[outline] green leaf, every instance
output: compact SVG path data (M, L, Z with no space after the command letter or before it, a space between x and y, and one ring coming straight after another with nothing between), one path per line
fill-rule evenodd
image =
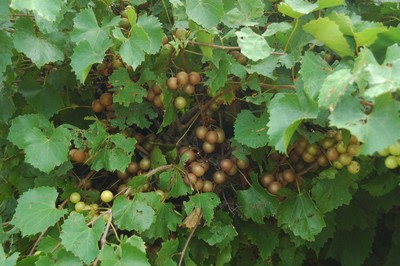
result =
M253 64L251 64L245 69L247 70L249 74L256 73L265 76L274 80L277 78L274 74L275 69L279 66L279 57L272 55L268 57Z
M113 213L113 218L115 219L115 223L120 229L125 230L135 230L139 232L142 232L150 228L155 219L155 211L145 202L134 199L135 200L127 200L124 196L120 196L115 199L112 209Z
M398 102L393 100L389 94L385 94L376 98L375 104L371 113L365 114L362 106L357 98L348 97L343 99L329 117L331 125L340 128L348 129L353 134L363 143L360 150L361 154L369 155L382 150L395 143L399 138L400 127L399 106Z
M99 255L99 258L102 263L101 265L106 266L118 266L129 265L146 266L150 266L147 258L145 253L136 247L133 246L128 243L123 243L114 249L112 246L106 245Z
M55 45L42 38L38 38L36 35L32 20L26 17L20 17L14 25L15 30L13 34L13 40L15 49L19 52L26 54L39 69L44 65L51 62L55 62L64 59L64 55L62 51Z
M263 3L259 0L239 0L233 8L226 12L222 19L224 24L231 28L237 28L240 26L253 26L258 24L256 19L262 16L264 12Z
M370 228L363 230L355 228L350 231L337 232L334 237L328 250L327 255L329 257L334 258L341 262L341 265L348 266L362 265L367 258L371 252L375 232L374 228Z
M214 211L215 209L221 202L218 196L214 193L210 192L205 192L207 193L198 194L189 197L189 201L186 201L183 203L186 214L188 215L196 208L200 208L203 212L203 216L205 220L207 225L210 225L212 220L214 216Z
M242 28L241 30L236 32L237 40L243 54L253 61L256 61L267 58L274 51L268 44L266 40L261 36L254 32L249 28Z
M213 56L213 65L214 63L212 70L208 71L206 71L206 75L209 79L204 84L209 86L213 95L217 94L221 88L223 88L227 80L227 78L234 60L232 57L225 52L221 51L214 51Z
M41 17L49 21L55 21L57 17L57 16L61 11L64 5L63 1L59 0L12 0L11 3L11 8L21 10L26 9L32 11L36 13Z
M366 80L369 86L365 92L365 96L373 98L388 92L396 92L400 87L400 60L393 62L395 63L379 66L381 65L370 64L365 68Z
M380 34L388 31L387 27L380 23L373 23L374 26L369 27L365 28L361 31L354 32L354 37L357 47L366 47L370 46L378 39L378 35Z
M0 74L1 74L6 71L6 67L12 63L11 59L13 54L12 55L13 43L12 38L4 31L0 31L0 44L1 42L0 51Z
M4 266L12 266L16 265L16 263L18 259L20 253L18 252L13 253L11 256L6 257L6 253L5 255L3 247L4 246L0 245L0 264Z
M161 166L166 165L168 164L166 158L162 152L159 146L154 146L151 152L150 157L151 165L151 169L154 169Z
M146 89L137 84L133 82L129 76L128 72L126 68L118 68L120 69L114 70L113 74L109 77L109 81L115 88L115 92L113 95L113 100L117 103L127 107L132 103L142 103L144 98L147 94Z
M168 196L171 197L175 198L186 195L191 192L191 191L190 187L186 185L181 174L177 169L172 169L174 170L169 170L164 172L160 174L160 178L159 187L164 191L168 191Z
M77 77L80 82L83 84L93 64L98 63L102 63L105 56L105 53L112 44L111 40L106 39L102 42L96 42L93 47L92 47L88 41L83 41L78 44L74 49L74 53L71 57L71 66Z
M252 175L252 185L249 189L245 190L238 190L237 192L238 204L239 208L243 215L247 219L251 219L257 223L263 223L264 218L267 217L274 216L276 213L278 205L278 201L277 198L269 194L265 189L261 187L255 175Z
M259 251L260 255L263 260L267 260L273 255L273 251L278 247L279 243L278 232L275 226L274 226L269 222L265 222L262 224L244 224L239 226L238 230L246 236L248 237L249 241L257 247Z
M235 228L232 224L232 220L227 213L221 211L217 211L214 219L210 226L202 227L198 232L199 238L203 240L207 243L212 246L216 245L219 247L224 247L230 243L238 234L235 229Z
M294 235L302 238L309 241L313 241L316 235L321 232L326 225L323 216L319 210L317 209L309 196L303 193L290 197L281 202L278 208L277 217L278 221L278 225L288 229L293 232Z
M2 12L0 14L0 25L3 24L8 23L10 19L10 4L11 0L7 0L3 1L0 1L0 10L2 10Z
M98 243L103 233L105 224L103 219L99 219L90 227L87 226L83 215L78 213L72 213L64 223L61 227L62 231L60 236L62 244L66 249L71 252L78 257L84 262L88 264L92 261L98 256L99 252Z
M317 20L313 20L309 22L303 26L304 31L309 33L314 36L317 40L323 43L337 53L341 57L349 56L354 57L354 49L350 47L349 43L348 43L343 34L340 30L339 25L335 22L326 17L323 18L318 18Z
M242 110L237 116L234 126L234 138L240 143L249 147L254 148L258 148L267 145L268 141L268 136L267 129L266 125L268 120L268 113L266 112L260 117L254 116L250 110Z
M354 91L355 87L352 85L354 80L352 75L349 69L340 69L327 77L323 83L319 95L318 102L319 106L327 109L330 108L335 108L340 101L343 97L345 95L350 97L350 93Z
M156 216L155 221L151 224L150 228L143 233L144 236L154 239L161 238L165 241L168 237L171 231L174 232L177 230L177 226L182 222L182 218L174 209L174 205L170 202L166 203L162 203L156 211Z
M292 29L292 25L290 23L286 22L282 22L278 23L272 23L268 25L267 30L261 35L265 37L274 35L278 32L286 32L291 29Z
M42 116L38 115L24 115L18 117L13 120L9 132L8 139L19 148L25 150L25 161L42 171L48 173L55 168L68 160L68 153L70 145L70 132L65 128L60 127L56 128Z
M296 94L286 93L278 94L271 100L271 102L269 106L270 120L267 125L268 127L268 132L270 139L269 143L274 146L276 150L285 153L293 134L304 119L315 119L318 114L318 109L317 104L306 96L299 93Z
M400 181L399 176L398 174L392 172L388 172L381 175L374 176L361 186L364 189L369 192L371 196L379 197L389 193L399 186Z
M118 126L121 130L131 125L135 125L142 129L150 127L154 118L158 116L157 112L155 112L150 103L146 101L140 104L136 103L132 104L128 107L125 107L117 104L114 107L117 118L110 121L112 126Z
M324 60L320 57L311 52L306 52L302 60L301 64L301 68L299 72L302 76L304 83L305 91L311 98L315 100L320 94L321 86L324 82L328 75L333 71L330 65ZM327 95L321 92L321 96L325 98Z
M326 213L331 211L345 204L345 205L349 204L352 198L352 194L353 190L357 189L357 184L348 173L343 171L339 172L336 169L330 168L320 173L319 177L313 180L313 184L311 192L314 200L318 208L322 213ZM334 178L324 178L324 172L328 172L333 175Z
M102 147L96 147L96 149L92 151L94 154L94 158L92 164L92 169L98 171L104 168L105 170L112 171L118 170L119 171L125 171L126 168L131 161L131 159L134 153L134 147L137 141L133 138L128 138L121 134L120 132L109 137L105 143L102 143Z
M318 4L317 3L313 3L307 2L300 0L301 1L291 0L285 0L285 1L281 3L278 5L278 9L282 14L287 15L293 18L298 18L304 15L309 13L318 8Z
M63 215L67 213L67 210L58 210L55 206L58 195L58 193L55 188L49 187L36 187L38 188L31 189L21 195L17 202L18 204L13 218L11 223L21 230L23 236L32 235L41 232L50 226L53 226Z
M209 28L214 27L220 22L224 14L223 1L221 0L204 0L200 1L194 0L186 0L186 12L189 18L205 28Z
M173 257L176 257L176 254L178 250L179 240L177 239L172 239L174 240L169 240L162 243L161 249L159 251L157 255L156 261L156 265L161 266L176 266L177 264Z
M6 122L12 117L15 110L16 109L12 98L14 92L13 92L11 88L7 87L4 87L4 83L3 83L0 78L0 121L5 122Z

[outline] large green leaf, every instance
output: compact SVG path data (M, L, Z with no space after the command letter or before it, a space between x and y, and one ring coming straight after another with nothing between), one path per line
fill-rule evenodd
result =
M198 232L199 238L203 240L208 244L212 246L216 245L218 247L223 247L229 244L238 234L235 228L232 224L232 220L227 213L220 211L215 213L215 218L211 224L211 225L206 227L202 227Z
M268 141L268 136L267 129L266 125L268 120L268 113L266 112L260 117L254 116L250 110L242 110L238 115L235 122L234 127L234 138L240 143L249 147L254 148L258 148L267 145Z
M318 107L316 103L303 94L299 93L295 94L289 93L283 93L281 94L277 94L271 101L269 106L270 120L267 125L268 127L268 133L270 137L270 144L274 146L279 151L285 153L293 134L304 119L315 119L318 114Z
M306 1L300 0L285 0L285 1L279 4L278 7L279 12L280 12L293 18L299 18L304 15L308 14L314 11L324 8L332 7L340 5L343 5L345 1L343 0L319 0L315 3L311 3Z
M191 191L190 187L186 185L181 174L178 170L174 169L173 170L169 170L164 172L160 174L160 180L159 184L160 188L161 189L168 192L168 196L171 197L175 198L186 195L191 192Z
M57 189L50 187L37 187L22 194L18 200L18 205L11 223L21 230L23 236L35 234L40 232L50 226L53 226L63 215L67 213L67 210L60 210L55 207L58 194Z
M313 241L318 233L320 233L325 226L325 222L323 216L319 210L317 209L309 196L303 193L297 195L289 197L280 203L277 214L278 221L278 225L288 229L296 236L309 241Z
M40 16L49 21L55 21L57 16L61 11L63 6L64 6L64 2L61 0L12 0L11 3L11 7L14 9L22 10L26 9L32 11L36 13Z
M6 88L0 78L0 121L6 122L7 121L11 118L16 108L15 107L12 97L14 93L11 88L7 87Z
M261 0L239 0L236 5L225 14L222 19L223 23L232 28L237 28L242 25L245 26L252 26L257 24L257 18L261 17L264 13L263 4Z
M20 253L18 252L13 253L11 256L6 257L6 255L5 253L2 245L0 245L0 265L7 266L12 266L16 265L16 263L18 259Z
M115 249L111 246L105 246L103 250L100 252L99 257L100 260L104 266L122 266L129 265L146 266L150 266L147 258L145 253L136 247L128 243L123 243L115 248Z
M48 173L55 168L68 160L68 153L70 145L70 133L66 128L60 127L56 128L42 116L38 115L25 115L17 117L13 120L9 132L8 139L14 144L25 151L25 161L42 171Z
M150 127L154 118L158 116L157 112L152 108L152 104L146 101L140 104L136 103L132 104L128 107L123 106L116 104L114 107L117 118L111 120L111 125L117 126L121 129L123 129L130 125L135 125L142 129Z
M105 225L103 219L99 219L90 227L88 227L85 221L85 217L79 213L72 213L64 223L61 227L62 231L60 236L62 245L67 249L65 250L71 251L75 255L79 257L82 261L88 264L92 261L98 256L99 252L98 242L100 239L103 233Z
M127 107L132 103L139 103L143 102L143 98L147 95L146 89L142 87L138 84L133 82L129 76L128 72L126 68L119 68L113 72L113 73L109 78L109 82L113 85L115 89L115 93L113 94L113 98L114 102L118 103Z
M371 113L367 114L364 113L363 107L358 99L351 97L345 98L337 105L335 109L329 117L331 125L340 128L348 129L353 134L363 143L360 150L361 154L369 155L382 150L390 145L395 144L399 137L400 128L399 103L393 100L390 94L384 94L376 98L375 104Z
M0 51L0 74L4 72L5 72L7 66L11 64L12 63L11 59L12 55L13 43L12 38L4 31L0 31L0 44L1 42Z
M36 36L35 29L32 20L26 17L20 17L14 25L15 30L13 36L13 40L15 49L19 52L26 54L32 61L39 68L47 63L59 61L64 59L64 55L62 51L55 45L51 43L47 40L40 38Z
M189 18L205 28L210 28L216 26L221 20L224 14L223 1L221 0L204 0L200 1L194 0L186 0L186 12Z
M171 239L173 240L169 240L162 243L161 248L157 254L156 263L157 266L176 266L177 264L175 260L172 258L175 257L176 259L176 254L178 250L179 243L179 239Z
M303 26L304 31L308 32L312 35L319 41L323 43L334 51L342 57L349 56L354 57L354 50L349 44L345 38L343 33L341 32L338 24L334 21L326 17L322 18L318 18L309 22Z
M237 40L243 54L253 61L256 61L267 58L271 54L273 50L268 44L264 37L254 32L248 27L240 29L242 30L236 32Z

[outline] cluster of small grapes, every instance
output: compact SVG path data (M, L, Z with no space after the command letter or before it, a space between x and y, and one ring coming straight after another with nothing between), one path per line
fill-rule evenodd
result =
M383 157L385 157L385 166L389 169L393 169L397 168L400 164L400 141L398 141L394 144L389 146L383 150L379 152L379 155Z
M99 218L99 215L102 215L104 220L107 222L110 216L107 212L102 213L102 210L97 203L88 204L83 201L81 196L78 192L74 192L70 194L69 201L74 204L74 210L79 213L83 213L82 212L86 213L89 220L95 220ZM100 198L102 202L107 203L111 202L113 200L114 196L112 192L108 190L104 190L100 195Z

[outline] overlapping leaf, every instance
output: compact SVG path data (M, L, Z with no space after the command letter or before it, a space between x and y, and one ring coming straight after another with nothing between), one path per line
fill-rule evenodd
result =
M113 72L109 79L110 83L114 86L115 93L113 95L113 101L127 107L132 103L142 103L144 98L147 94L146 89L142 87L138 84L133 82L129 76L127 69L123 68L119 68Z

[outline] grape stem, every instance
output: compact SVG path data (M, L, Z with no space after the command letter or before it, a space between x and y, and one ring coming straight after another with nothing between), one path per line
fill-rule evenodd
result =
M100 241L100 251L104 249L106 243L106 239L111 226L112 216L112 212L110 212L110 217L108 219L107 224L103 233L102 237ZM93 263L93 266L95 266L99 263L99 259L97 257L96 259Z
M183 258L185 254L187 248L193 236L195 231L200 223L201 219L203 215L203 213L202 212L199 216L198 221L197 220L196 224L193 229L189 235L187 240L180 254L181 254L180 257L179 261L178 266L181 266L183 261Z

